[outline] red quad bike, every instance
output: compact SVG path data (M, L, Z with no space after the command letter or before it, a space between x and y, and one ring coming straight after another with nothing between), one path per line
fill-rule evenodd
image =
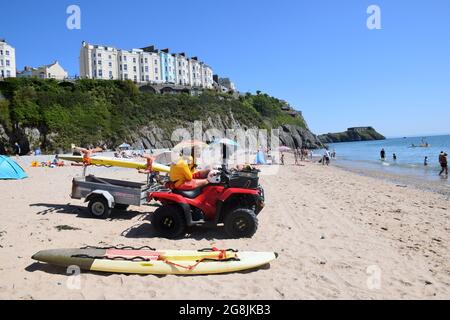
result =
M250 238L255 234L258 224L257 216L264 207L264 189L259 185L258 170L236 171L229 171L223 168L219 170L220 174L217 178L217 182L194 190L174 190L154 192L149 194L149 201L153 200L158 201L163 205L154 212L151 223L159 235L166 238L173 239L185 235L187 227L194 226L216 227L220 224L224 224L225 232L232 238Z

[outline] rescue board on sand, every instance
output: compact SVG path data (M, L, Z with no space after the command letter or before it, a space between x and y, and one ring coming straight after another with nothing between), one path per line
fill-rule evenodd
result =
M79 266L82 270L113 273L135 274L176 275L199 275L229 273L257 268L267 264L276 259L278 255L273 252L240 252L233 250L204 249L199 251L187 250L155 250L149 247L135 248L120 248L114 247L106 248L87 247L79 249L61 249L41 251L33 255L32 259L42 262L64 267L68 267L74 265Z

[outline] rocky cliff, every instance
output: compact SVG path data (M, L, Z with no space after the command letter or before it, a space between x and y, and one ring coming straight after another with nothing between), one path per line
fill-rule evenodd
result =
M23 154L38 148L47 153L68 151L72 143L83 146L98 145L114 148L125 141L136 148L170 148L177 142L172 140L172 131L182 128L193 134L194 121L201 121L203 132L212 129L224 132L228 129L267 129L280 129L280 144L295 148L318 148L322 146L317 136L310 132L301 112L295 110L284 101L262 94L254 95L248 94L239 98L207 91L195 97L184 94L176 95L165 95L140 92L132 82L80 80L73 83L59 83L51 80L45 81L34 79L9 79L0 84L0 154L10 153L15 142L20 143Z
M319 140L324 144L331 143L348 142L365 141L378 140L382 140L387 139L379 133L372 127L356 127L347 129L347 131L339 133L330 133L318 136Z

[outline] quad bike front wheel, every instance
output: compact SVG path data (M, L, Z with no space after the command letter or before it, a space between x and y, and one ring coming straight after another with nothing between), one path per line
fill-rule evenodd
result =
M171 239L179 238L185 234L186 226L186 222L183 214L181 210L178 206L172 205L166 205L161 207L160 207L153 213L151 221L152 225L155 229L159 236L166 238Z
M256 232L258 225L258 220L256 215L253 210L247 209L236 209L228 213L224 220L225 231L229 237L234 238L251 238Z

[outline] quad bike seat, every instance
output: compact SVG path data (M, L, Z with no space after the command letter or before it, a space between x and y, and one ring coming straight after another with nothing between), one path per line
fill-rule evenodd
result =
M203 187L200 187L195 189L189 190L184 190L174 189L171 191L175 194L177 194L189 199L194 199L198 197L201 193L203 189Z

